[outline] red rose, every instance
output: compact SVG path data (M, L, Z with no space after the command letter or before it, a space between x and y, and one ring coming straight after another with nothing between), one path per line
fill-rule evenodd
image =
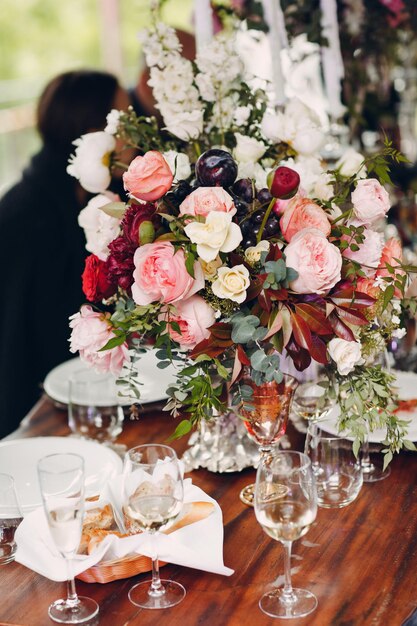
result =
M110 278L107 263L99 259L96 255L92 254L86 258L84 271L82 275L82 285L83 291L89 302L96 302L108 298L114 294L117 288Z

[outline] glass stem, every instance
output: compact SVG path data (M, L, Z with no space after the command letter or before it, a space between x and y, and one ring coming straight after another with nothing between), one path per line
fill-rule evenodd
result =
M374 467L370 459L368 431L367 430L361 449L361 467L363 472L368 474L373 471Z
M259 446L259 450L261 459L259 459L263 462L266 462L268 458L271 453L271 446L269 445L263 445Z
M67 573L67 597L66 601L68 605L74 606L78 604L79 600L76 591L75 582L74 577L72 573L71 560L70 558L66 557Z
M161 582L159 572L159 561L156 550L156 541L155 537L156 533L151 533L151 539L153 546L153 552L154 556L152 558L152 581L149 589L148 594L153 597L160 597L165 594L165 590Z
M291 581L291 557L292 541L283 541L284 553L284 575L285 579L284 586L282 594L282 602L287 605L292 604L296 601L296 597L294 593Z

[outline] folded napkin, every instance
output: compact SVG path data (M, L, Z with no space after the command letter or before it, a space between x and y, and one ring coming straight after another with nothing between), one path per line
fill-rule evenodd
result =
M72 571L75 576L100 562L124 557L129 554L136 553L153 558L156 548L159 560L227 576L234 574L233 570L224 566L223 557L223 528L222 513L218 503L196 486L192 484L191 479L185 479L184 484L184 503L203 501L213 503L214 511L206 518L183 527L167 535L161 533L155 538L145 533L122 538L112 535L107 536L97 547L91 555L76 555L72 562ZM15 560L36 572L54 581L67 581L67 570L65 560L58 552L51 537L43 508L39 508L28 514L23 520L16 531L15 538L17 545ZM118 517L121 476L117 476L107 487L94 506L106 501L111 501Z

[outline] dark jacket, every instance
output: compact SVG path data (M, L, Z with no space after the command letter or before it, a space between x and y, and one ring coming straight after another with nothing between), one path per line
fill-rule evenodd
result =
M61 155L44 147L32 160L21 179L0 201L0 423L0 438L16 428L21 420L41 395L41 385L46 374L56 365L70 358L68 317L77 310L85 299L81 287L81 278L86 254L84 234L77 221L80 208L75 196L76 180L66 174L67 155Z

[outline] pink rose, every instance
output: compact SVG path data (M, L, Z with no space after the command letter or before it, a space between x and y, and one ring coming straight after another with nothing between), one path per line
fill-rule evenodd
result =
M355 189L351 196L353 207L353 212L356 219L360 224L370 224L379 219L384 218L390 207L390 202L388 193L380 183L375 179L359 180Z
M400 267L399 260L401 263L403 257L402 248L400 241L394 238L390 238L385 244L383 248L378 268L376 274L377 277L399 277L404 275L405 271ZM400 298L402 294L397 287L394 294ZM394 274L390 273L386 265L387 264L394 268Z
M232 197L221 187L199 187L186 197L180 206L180 214L185 215L201 216L205 217L213 211L225 212L234 215L236 210Z
M171 170L167 162L159 152L155 151L148 151L145 155L136 157L130 164L128 169L123 175L124 188L129 192L129 194L137 199L149 202L159 199L171 188L173 177Z
M373 279L367 278L358 278L356 286L356 291L366 294L376 299L377 299L380 293L380 289L375 283Z
M213 325L215 321L214 310L205 301L202 297L196 295L186 300L180 301L175 304L175 311L171 310L161 314L160 319L168 321L168 333L173 340L179 343L182 348L191 350L199 343L210 336L209 327ZM181 332L174 330L171 325L175 321L179 327Z
M111 349L100 352L101 349L115 336L114 329L109 320L107 315L99 312L94 312L91 306L84 304L79 312L70 317L70 326L72 329L70 340L70 351L74 353L78 350L81 359L94 367L97 371L104 372L111 372L115 377L119 375L124 363L129 360L129 354L126 342Z
M342 257L338 248L329 242L324 234L316 229L308 228L297 233L285 249L286 265L292 268L298 272L298 277L290 283L290 287L297 293L312 293L323 294L330 290L341 278Z
M280 220L280 225L282 233L286 241L290 242L294 236L300 231L307 228L313 228L322 232L326 237L330 235L331 226L325 211L318 205L309 199L295 196L288 204Z
M364 233L364 240L362 244L359 244L359 250L353 251L349 248L345 249L342 253L343 256L352 260L360 264L363 271L368 278L374 277L380 261L383 247L383 238L382 234L375 232L369 228L365 228ZM349 236L343 236L342 239L349 240Z
M145 305L155 302L171 303L188 298L204 287L204 278L203 271L199 262L194 263L194 279L186 270L184 250L180 249L176 251L171 242L155 242L138 247L134 256L135 269L133 273L134 283L132 287L132 296L137 305Z

